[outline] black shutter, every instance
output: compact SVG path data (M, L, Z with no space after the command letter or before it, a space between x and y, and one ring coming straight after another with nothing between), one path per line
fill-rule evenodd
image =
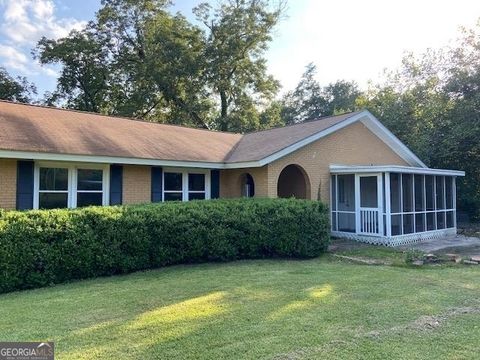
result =
M220 186L220 171L218 170L211 170L211 198L214 199L219 198Z
M17 210L24 210L33 209L33 202L34 180L34 161L17 161L17 183L16 206Z
M123 180L123 165L111 165L110 168L110 205L122 205Z
M154 202L161 202L162 200L162 183L163 179L162 172L162 168L160 167L152 167L151 170L151 201Z

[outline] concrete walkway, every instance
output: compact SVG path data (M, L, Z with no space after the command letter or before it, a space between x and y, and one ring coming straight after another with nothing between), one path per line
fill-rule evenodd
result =
M447 237L438 239L426 240L416 243L397 247L400 249L414 249L429 253L441 254L452 253L464 256L480 255L480 238L474 237L467 237L462 235L458 235L453 237Z

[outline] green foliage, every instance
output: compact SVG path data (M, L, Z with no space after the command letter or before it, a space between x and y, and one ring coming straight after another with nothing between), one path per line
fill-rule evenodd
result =
M212 261L224 261L237 259L283 257L306 258L317 256L326 250L329 240L329 219L327 207L319 202L285 199L268 199L262 200L229 200L195 201L185 203L168 203L139 206L109 207L95 207L72 210L57 210L2 213L0 217L0 292L44 286L76 279L123 273L181 263Z
M404 260L406 264L410 265L415 261L419 260L423 260L424 258L425 253L419 250L413 249L409 249L404 252Z
M245 122L246 129L250 128L250 109L255 107L259 101L264 100L271 101L276 94L280 86L279 82L267 73L267 63L264 57L268 44L272 39L272 33L281 16L283 8L282 2L278 7L270 9L268 1L260 0L225 0L215 10L207 3L202 3L194 9L197 19L204 24L206 29L205 40L206 80L214 95L218 98L220 107L219 116L215 122L215 127L221 130L240 130Z
M34 55L41 64L62 63L62 70L57 81L57 87L55 91L47 95L45 100L47 104L53 105L60 101L64 100L67 107L85 111L100 112L107 108L107 92L110 70L107 66L107 60L108 54L102 46L101 39L91 28L83 31L72 31L68 37L54 40L43 37L38 43Z
M279 83L267 74L265 54L274 27L279 19L281 8L269 9L268 2L254 0L224 1L214 10L207 4L201 4L194 10L199 20L205 22L205 27L190 22L181 14L171 14L168 10L169 0L103 0L95 19L83 31L70 33L67 37L56 40L42 39L38 42L35 54L42 64L61 64L62 70L55 92L47 96L47 104L60 104L77 109L139 118L154 121L208 128L243 132L261 127L261 109L267 107L279 89Z
M371 89L363 98L358 100L359 105L369 108L383 123L415 152L429 167L465 170L466 174L465 178L459 178L457 195L458 207L468 212L472 218L480 219L480 133L480 22L475 28L463 31L460 40L450 47L434 51L430 50L419 57L409 55L404 58L400 70L387 74L387 81Z
M36 88L33 84L29 83L25 77L20 77L14 78L10 75L8 73L5 68L0 66L0 99L4 100L15 101L19 102L28 103L32 101L32 95L36 95Z
M316 67L313 63L309 63L300 81L294 90L289 92L284 96L283 101L284 107L282 111L282 115L283 119L286 124L292 124L311 119L357 110L356 100L361 94L356 83L342 80L330 84L323 88L315 78L317 71Z

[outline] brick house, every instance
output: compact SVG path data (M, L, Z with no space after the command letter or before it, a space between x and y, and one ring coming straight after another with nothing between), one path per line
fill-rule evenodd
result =
M226 133L119 118L83 112L0 101L0 208L24 210L28 209L127 204L181 200L246 197L292 197L324 201L330 205L333 235L369 242L393 245L456 233L455 178L464 175L463 171L430 169L367 110L319 119L285 127L245 134Z

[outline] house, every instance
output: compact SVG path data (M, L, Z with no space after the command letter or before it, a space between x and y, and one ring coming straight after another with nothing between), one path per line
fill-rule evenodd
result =
M465 176L463 171L430 169L367 110L324 118L290 126L242 135L147 122L55 108L20 104L2 101L0 105L0 207L5 209L74 208L79 206L129 204L178 200L247 197L292 197L324 201L331 206L332 235L374 243L393 245L456 233L456 176Z

